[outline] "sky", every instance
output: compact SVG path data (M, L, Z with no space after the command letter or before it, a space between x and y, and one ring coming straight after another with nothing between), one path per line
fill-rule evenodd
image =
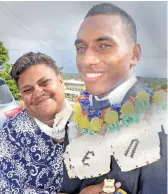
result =
M59 66L63 66L65 73L78 73L75 60L76 54L74 43L78 29L89 9L94 5L100 3L95 1L67 1L69 2L61 1L49 1L51 2L43 1L35 1L37 2L29 1L0 1L0 38L4 43L6 48L9 50L10 62L13 63L23 54L30 51L38 52L42 52L49 55L54 58ZM142 48L142 57L136 68L136 75L146 77L159 77L163 78L167 77L167 2L151 1L113 1L112 3L123 9L132 16L137 26L138 38L138 43L140 43Z

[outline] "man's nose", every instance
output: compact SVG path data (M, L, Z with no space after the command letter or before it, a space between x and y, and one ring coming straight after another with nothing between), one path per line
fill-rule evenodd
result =
M100 63L100 60L96 54L96 53L90 50L87 50L85 54L83 59L82 64L86 66L91 66L96 65Z

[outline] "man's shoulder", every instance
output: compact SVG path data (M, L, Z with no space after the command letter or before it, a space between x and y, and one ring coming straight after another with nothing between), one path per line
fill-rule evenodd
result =
M141 181L141 191L143 194L150 193L164 193L166 194L167 188L167 133L166 135L164 131L160 131L162 132L159 132L160 142L160 150L161 158L157 161L146 166L142 167L141 172L141 177L140 175Z
M134 96L133 97L137 95L138 92L143 90L147 87L146 86L142 79L138 79L136 83L129 89L124 98L124 100L127 100L130 96Z

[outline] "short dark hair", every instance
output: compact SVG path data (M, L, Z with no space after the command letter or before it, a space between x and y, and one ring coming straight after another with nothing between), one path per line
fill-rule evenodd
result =
M50 57L42 53L38 52L39 53L29 52L20 57L15 63L12 68L11 72L11 76L15 81L17 84L18 86L18 81L20 74L24 72L28 68L37 64L44 64L49 67L53 69L56 73L58 76L60 73L55 61Z
M122 20L123 24L125 24L125 26L126 32L129 37L135 44L137 41L137 36L136 25L134 21L130 15L125 12L125 11L118 7L112 4L108 3L102 3L94 6L90 9L85 17L86 18L90 16L101 15L114 15L119 16Z

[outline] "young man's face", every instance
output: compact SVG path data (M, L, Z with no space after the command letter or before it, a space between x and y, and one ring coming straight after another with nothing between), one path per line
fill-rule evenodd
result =
M133 67L137 62L138 58L138 53L140 56L140 49L137 45L131 44L129 38L124 30L123 26L122 21L119 16L105 15L97 15L86 18L80 27L77 36L77 41L76 39L75 44L77 51L77 55L76 59L78 68L83 80L84 80L87 89L92 95L101 96L107 93L119 85L130 77L132 73ZM135 55L137 55L137 60L135 56Z

